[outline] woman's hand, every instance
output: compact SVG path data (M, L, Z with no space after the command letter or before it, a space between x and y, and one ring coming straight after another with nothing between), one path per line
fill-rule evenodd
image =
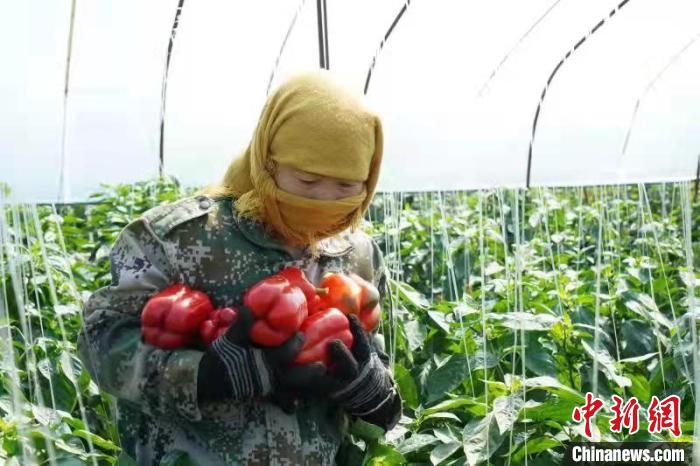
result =
M201 360L198 377L198 399L203 400L219 400L227 398L241 399L272 395L283 380L286 369L303 347L304 338L301 333L297 333L280 346L262 349L251 347L249 334L254 322L252 311L244 306L239 306L237 321L220 337L212 342L207 348Z
M329 350L333 364L333 373L329 375L334 380L336 389L329 394L330 398L340 404L347 413L377 425L387 430L391 429L399 420L401 413L401 401L389 371L383 364L376 352L372 350L367 337L357 316L349 315L350 327L354 340L351 352L342 342L336 340L330 343Z
M373 350L357 316L348 316L354 341L351 351L341 340L330 341L328 349L331 360L331 368L330 372L321 362L300 366L294 366L287 370L281 382L284 390L289 393L297 393L304 398L319 397L329 398L339 404L347 413L379 426L386 430L393 428L397 423L401 415L402 403L390 373Z
M296 398L318 396L328 397L339 404L348 413L389 430L397 423L401 413L401 401L389 372L372 348L357 316L349 316L350 328L354 338L352 352L339 340L332 341L329 346L333 371L329 372L323 364L292 365L293 361L300 352L304 342L304 336L299 332L280 346L261 349L250 347L249 333L254 321L252 311L241 305L237 322L229 330L210 345L201 360L198 378L198 396L200 400L233 398L238 399L265 396L290 415L296 409Z

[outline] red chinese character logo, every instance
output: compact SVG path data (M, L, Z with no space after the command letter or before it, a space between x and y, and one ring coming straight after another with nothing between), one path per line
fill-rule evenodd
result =
M628 429L630 435L636 433L639 429L639 411L640 405L636 397L632 397L623 407L623 399L616 395L611 396L615 404L610 409L615 413L615 417L610 422L610 428L612 432L620 433L623 427Z
M588 392L586 394L586 404L582 407L575 407L571 418L576 422L580 422L585 419L585 426L584 430L586 437L591 438L592 436L590 421L603 406L603 401L597 398L594 398L592 393Z
M663 430L668 430L676 437L681 436L680 419L680 398L676 395L670 395L660 402L657 396L652 396L651 403L647 411L649 422L648 433L659 433Z

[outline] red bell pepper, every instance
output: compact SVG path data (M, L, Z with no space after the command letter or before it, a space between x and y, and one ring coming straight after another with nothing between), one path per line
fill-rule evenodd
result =
M308 315L314 314L321 304L321 299L319 294L326 294L328 290L323 288L316 288L306 277L301 269L294 267L288 267L277 273L286 278L292 286L298 287L305 295L307 302Z
M371 283L354 273L347 275L340 273L334 273L325 275L320 285L328 290L327 294L320 296L321 308L337 308L347 315L352 314L357 315L365 331L369 332L375 329L379 323L381 312L379 304L379 292Z
M163 349L172 349L184 346L194 341L197 335L200 324L204 321L213 309L213 305L206 294L192 289L183 284L174 284L158 293L149 299L141 313L142 335L145 342Z
M328 289L328 293L320 297L324 309L334 307L346 314L359 314L360 308L360 301L362 289L358 284L347 275L340 273L331 273L324 276L321 281L320 286Z
M358 316L364 330L369 332L375 329L379 323L381 315L381 311L379 303L380 297L379 292L375 286L358 275L350 272L350 277L361 287L360 304L360 312Z
M349 276L361 287L360 305L361 309L373 309L379 302L380 297L379 292L374 285L355 273L350 273Z
M282 275L276 274L258 282L245 293L243 302L252 312L256 320L252 327L250 335L252 341L262 346L277 346L283 343L298 331L308 314L307 304L305 295L298 287L294 286Z
M349 326L349 322L344 313L334 307L317 312L305 319L301 327L301 331L305 336L304 344L301 351L297 356L294 362L296 364L307 364L316 362L320 362L327 366L330 366L330 356L327 350L327 344L336 339L340 340L350 349L353 343L353 336Z
M236 321L237 315L237 311L235 308L227 307L213 310L206 319L200 324L199 331L202 342L207 345L214 341L226 332L230 326Z

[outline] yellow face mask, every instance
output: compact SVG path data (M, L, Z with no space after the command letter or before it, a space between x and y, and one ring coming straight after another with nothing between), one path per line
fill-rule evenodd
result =
M359 225L372 199L378 180L382 157L383 139L381 123L378 117L361 105L361 98L338 86L326 72L313 72L295 76L284 83L267 99L250 144L242 155L231 163L221 184L203 190L209 195L235 197L235 207L239 215L262 222L290 243L314 247L318 240L335 235L350 227ZM273 176L278 163L319 175L365 182L364 192L352 197L331 201L314 200L283 191L276 186Z
M362 212L361 208L366 197L366 191L354 196L331 201L311 199L277 189L274 198L269 201L277 203L276 207L266 209L270 216L268 221L275 226L279 233L292 243L302 245L312 244L320 239L334 235L346 229L356 223L357 212Z

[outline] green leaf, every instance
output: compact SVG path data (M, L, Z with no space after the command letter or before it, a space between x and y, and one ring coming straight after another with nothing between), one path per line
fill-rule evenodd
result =
M571 416L574 408L581 404L570 399L553 398L544 402L534 409L528 409L524 412L528 419L541 422L554 421L561 423L571 422Z
M468 304L464 302L460 302L453 310L454 318L455 321L460 321L460 318L463 319L467 317L480 315L480 311L474 308Z
M381 438L385 435L385 431L380 427L374 424L370 423L358 418L351 425L349 431L351 434L356 436L364 440L375 440Z
M563 444L559 441L549 437L536 437L528 440L525 445L523 445L509 458L516 464L522 462L526 455L530 455L551 449L562 445Z
M69 453L76 455L80 457L85 457L85 451L82 446L78 447L79 446L72 445L63 440L59 438L54 441L55 445L60 449ZM72 439L77 441L77 439Z
M427 402L431 403L444 397L455 388L460 385L467 375L469 370L468 361L462 354L457 354L449 357L451 358L446 363L434 371L428 376L427 387Z
M77 304L72 303L65 305L59 305L57 304L54 308L54 312L59 315L63 316L67 316L76 315L80 313L80 308Z
M550 314L535 314L524 312L510 312L505 314L491 313L487 314L487 318L490 320L498 321L501 326L515 330L548 330L560 319Z
M435 436L439 441L443 443L447 443L458 440L457 435L447 426L443 426L433 429L432 431Z
M463 447L466 458L466 464L473 466L490 458L493 453L498 450L504 439L506 434L513 426L518 416L523 404L522 398L512 396L500 397L494 400L493 409L484 418L468 422L463 431Z
M90 385L92 381L91 377L88 371L84 370L82 370L79 377L78 381L78 385L81 393L85 391Z
M407 406L413 409L417 408L419 401L418 389L414 380L410 372L403 366L397 363L394 367L394 376L402 399Z
M392 446L383 444L373 444L370 448L363 466L399 466L407 464L405 458L395 449Z
M399 444L397 450L403 455L419 450L425 447L434 443L438 442L438 440L435 436L428 434L422 434L414 434L410 437Z
M505 268L497 262L490 262L486 267L484 273L489 276L497 274L505 270Z
M498 365L499 360L497 356L488 351L484 354L483 350L479 349L475 354L469 357L470 361L470 369L473 371L479 369L489 369L494 367Z
M546 376L542 376L540 377L529 378L525 380L524 384L527 388L534 389L542 389L556 394L563 398L570 399L580 403L584 398L579 392L563 384L558 380L552 377Z
M446 333L450 333L450 326L446 319L446 315L444 313L437 311L428 311L427 313L431 320Z
M632 395L638 398L641 403L647 403L650 401L651 393L650 384L648 378L642 375L638 374L634 374L630 376L632 384L630 388Z
M669 329L674 327L673 323L660 312L654 300L648 294L630 291L626 291L622 293L623 300L626 307L637 314L657 323Z
M526 368L538 375L543 376L551 376L556 375L557 372L556 363L550 351L546 350L539 341L539 336L535 333L527 333L527 345L525 353L525 362Z
M60 366L64 375L74 384L77 384L76 370L74 364L74 356L67 352L63 351L60 356ZM78 374L81 372L77 372Z
M439 412L444 412L459 408L466 405L472 405L479 404L477 401L471 398L456 398L443 401L434 406L428 408L423 411L423 415L428 415Z
M72 411L76 404L77 400L75 386L65 375L61 377L54 377L53 387L54 395L54 400L55 398L57 408L67 412Z
M426 298L407 283L401 282L390 278L389 280L391 285L394 286L398 294L399 299L418 309L427 309L430 304Z
M89 438L93 444L105 450L118 451L122 448L112 443L111 441L103 439L103 438L91 432L83 430L76 430L72 433L79 437L83 438L87 440Z
M515 421L518 417L519 412L523 405L523 400L519 396L509 395L511 396L500 397L494 400L493 406L493 410L490 414L494 417L499 428L500 433L504 434L513 427Z
M623 337L622 351L622 355L626 357L634 357L656 352L656 340L651 328L647 323L637 319L631 319L622 323L621 328Z
M419 366L418 371L417 378L418 376L418 382L421 389L421 393L425 393L427 390L428 378L433 371L433 363L432 359L427 359L423 364Z
M538 226L541 221L543 217L543 213L540 211L534 211L529 217L528 222L530 226L534 229Z
M47 358L43 358L37 362L37 367L39 371L45 378L50 380L51 378L52 368L51 361Z
M439 412L437 413L433 413L426 416L422 419L423 421L431 419L448 419L453 420L459 422L461 421L460 418L453 413L449 412Z
M658 356L658 353L654 352L655 353L650 353L634 357L626 358L620 360L619 362L622 363L628 363L632 364L644 362L654 358Z
M53 423L60 419L60 418L56 412L50 408L42 406L32 404L31 409L35 420L44 426L48 426Z
M605 373L609 380L614 382L621 387L630 387L632 384L631 380L627 377L618 374L618 370L615 362L608 352L604 347L599 348L596 353L584 339L581 343L584 349L592 359L597 360L599 369Z
M412 320L405 323L404 326L404 330L408 344L409 350L412 352L419 349L423 347L426 336L426 332L425 328L422 323L416 320Z
M57 411L60 415L62 421L70 426L74 429L81 429L86 430L86 427L84 423L81 419L73 417L70 413L65 412L61 411Z
M456 441L451 442L447 443L436 446L432 451L430 455L430 460L433 465L437 465L452 455L456 451L460 448L462 444Z
M689 287L690 286L700 287L700 279L696 275L692 273L687 270L679 270L679 275L683 284Z

